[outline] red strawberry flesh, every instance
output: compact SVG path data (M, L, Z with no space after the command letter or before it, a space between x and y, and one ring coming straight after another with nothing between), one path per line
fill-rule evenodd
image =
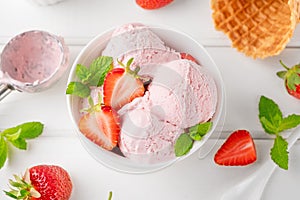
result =
M187 53L180 53L181 57L181 59L185 59L195 62L197 64L198 64L197 60L191 55Z
M252 138L249 132L245 130L239 130L232 133L225 142L220 148L217 152L214 158L214 160L217 164L221 165L230 166L242 166L247 165L256 161L256 151L254 143Z
M107 150L112 150L117 144L119 137L120 130L119 123L119 118L117 114L111 107L107 106L102 106L100 111L95 111L88 113L81 117L80 121L79 122L79 128L82 134L83 134L89 139L93 142Z
M287 85L286 83L286 88L289 94L293 96L298 99L300 99L300 84L294 86L297 88L294 90L290 89ZM300 77L300 74L298 74L299 75Z
M125 69L121 68L116 68L114 69L108 73L104 81L103 90L104 95L103 99L105 105L110 106L115 110L119 110L121 107L130 102L135 98L138 97L143 96L145 91L143 83L141 80L126 72Z

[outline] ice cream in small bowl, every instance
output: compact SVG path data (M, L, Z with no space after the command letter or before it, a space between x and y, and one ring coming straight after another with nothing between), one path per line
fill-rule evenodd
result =
M86 45L74 62L69 77L67 92L67 99L68 107L75 129L85 148L93 157L104 165L121 172L134 173L144 173L153 172L164 168L191 155L201 148L208 138L216 132L216 127L220 125L224 103L224 91L222 79L219 70L204 48L197 42L187 35L171 29L140 24L127 24L108 31L97 36Z

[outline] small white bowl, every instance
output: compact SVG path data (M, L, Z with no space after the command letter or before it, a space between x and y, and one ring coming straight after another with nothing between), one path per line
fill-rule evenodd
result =
M79 108L79 98L75 96L69 95L67 97L68 110L77 133L82 142L82 144L91 155L98 161L104 165L115 170L122 172L138 174L141 173L147 173L156 171L166 167L191 155L201 148L201 147L213 133L223 117L224 117L222 110L224 109L225 93L223 82L220 72L216 65L202 45L200 44L189 36L183 33L167 28L150 26L150 29L162 39L166 44L168 46L179 52L185 52L190 54L198 60L206 69L213 78L217 86L217 90L218 98L216 111L212 119L213 123L213 127L201 140L194 143L193 147L187 155L174 159L170 161L156 164L142 164L134 162L113 152L105 150L93 143L82 134L81 134L77 125L80 117ZM86 45L75 60L70 73L68 82L74 81L78 80L75 73L77 64L81 64L88 66L91 64L92 60L100 56L102 51L108 42L114 29L112 29L97 36Z

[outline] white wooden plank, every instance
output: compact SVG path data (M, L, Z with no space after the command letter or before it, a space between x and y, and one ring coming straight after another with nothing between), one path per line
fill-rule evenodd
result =
M85 44L93 37L111 28L125 23L134 22L140 22L155 25L165 25L187 33L205 45L212 46L231 46L228 38L221 32L215 30L211 16L210 1L188 0L183 0L177 1L162 9L151 11L144 10L138 7L133 0L91 0L87 1L83 0L68 0L56 5L42 7L30 4L27 0L0 1L0 43L5 43L14 35L27 30L40 29L52 32L66 37L67 41L74 44ZM300 46L300 28L298 27L291 42L288 44L291 46Z
M92 200L101 199L106 199L109 191L113 191L114 199L122 200L135 199L143 199L147 200L156 199L192 200L201 199L212 200L219 199L224 192L259 168L269 154L269 150L271 142L259 140L255 141L257 147L258 159L255 164L244 167L223 167L215 165L213 161L213 156L216 152L216 148L203 160L199 160L196 154L159 172L142 175L133 175L117 172L109 169L96 162L83 148L78 139L73 137L69 138L53 137L44 137L30 143L29 150L25 152L13 149L9 150L11 158L4 168L0 170L0 186L1 190L8 189L7 184L7 179L12 178L12 174L20 174L28 167L39 164L53 164L63 166L70 174L74 184L73 194L71 200L77 200L88 199ZM300 145L298 142L291 153L290 166L290 171L277 170L268 185L264 194L264 199L278 199L276 195L283 196L283 192L286 199L294 199L298 195L298 191L297 187L300 183L300 173L298 169L300 162ZM0 192L0 199L7 199L2 192ZM217 147L219 147L223 141L219 141Z

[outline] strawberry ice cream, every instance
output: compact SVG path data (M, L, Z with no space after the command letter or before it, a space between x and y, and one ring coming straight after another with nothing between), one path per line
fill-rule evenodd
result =
M147 80L145 94L124 105L118 112L120 119L120 128L121 128L118 146L125 157L135 162L152 164L161 162L165 162L175 158L174 147L176 139L190 127L200 123L209 121L213 116L216 110L217 104L217 90L216 85L212 77L206 72L205 67L199 65L195 62L181 58L181 54L175 50L170 48L153 32L146 26L139 24L128 24L117 29L113 32L111 38L106 47L102 52L102 55L114 57L114 68L122 67L117 62L126 63L130 58L134 58L131 68L141 67L138 74L143 80ZM97 99L97 93L100 89L94 89L92 95Z
M116 29L112 34L111 38L106 47L103 51L101 55L110 56L114 58L114 59L118 58L122 54L137 50L141 50L149 48L152 49L156 49L168 51L171 49L166 46L162 40L147 27L141 24L136 23L134 24L128 24Z
M163 64L146 65L141 68L140 75L150 77L152 81L143 97L138 98L123 107L119 112L121 119L121 130L119 146L124 155L130 159L145 163L155 163L175 158L174 149L174 144L179 135L183 133L186 128L190 127L202 122L205 122L211 119L215 111L217 100L217 94L216 87L212 78L205 72L203 68L191 61L181 59Z

